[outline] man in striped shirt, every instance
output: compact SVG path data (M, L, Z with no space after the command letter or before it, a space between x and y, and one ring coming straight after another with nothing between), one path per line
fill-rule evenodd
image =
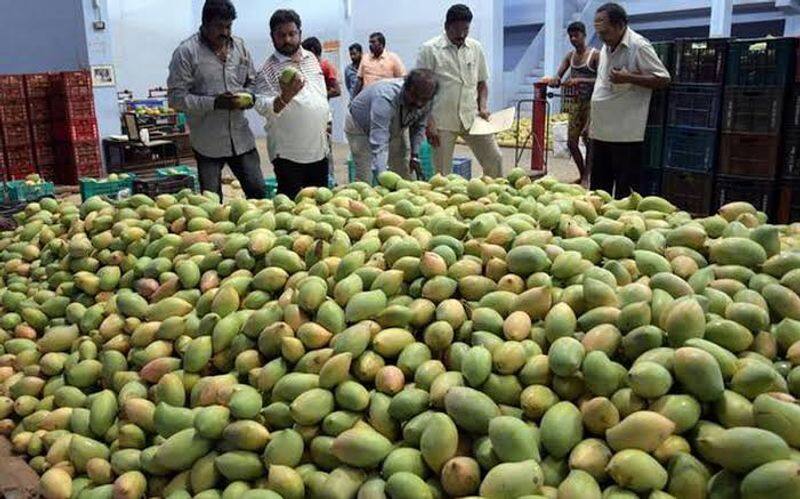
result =
M328 145L326 128L331 115L328 103L326 85L321 68L314 54L301 47L301 19L294 10L279 9L273 14L269 24L275 52L266 61L256 77L256 110L266 118L265 126L269 156L274 167L278 185L278 192L293 198L304 186L326 186L328 178ZM283 81L282 74L287 68L292 68L297 72L290 81Z

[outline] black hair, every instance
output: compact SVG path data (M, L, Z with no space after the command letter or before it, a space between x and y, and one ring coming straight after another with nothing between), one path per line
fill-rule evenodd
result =
M448 25L454 22L464 21L468 23L472 23L473 15L469 7L463 4L454 4L447 10L445 21L445 25Z
M301 28L301 20L298 14L294 10L288 9L277 9L270 18L269 24L271 33L274 33L281 25L289 23L294 23L299 31Z
M207 25L217 19L228 21L235 20L237 16L235 6L228 0L207 0L203 6L202 15L202 24Z
M311 52L318 57L321 57L322 51L322 47L321 43L317 37L309 37L302 41L301 46L305 49Z
M348 51L356 50L357 51L360 53L363 53L363 49L361 44L357 43L354 43L349 46Z
M611 2L602 5L597 9L596 13L604 12L606 13L611 24L618 26L624 26L628 24L628 17L624 8L620 5L616 3Z
M380 32L375 32L371 34L370 34L369 38L371 39L373 38L377 38L380 43L385 47L386 43L385 36Z
M439 88L439 82L432 70L418 68L409 72L405 78L404 83L404 88L416 88L422 86L433 86L435 95Z
M586 29L585 23L578 21L574 22L573 22L568 26L567 31L568 33L579 32L585 35L587 34Z

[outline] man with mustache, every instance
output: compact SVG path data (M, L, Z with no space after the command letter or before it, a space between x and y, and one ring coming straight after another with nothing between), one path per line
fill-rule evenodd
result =
M375 32L370 35L369 40L369 48L370 54L362 58L358 70L358 74L359 82L357 87L359 91L379 81L386 79L403 77L406 73L406 69L398 55L385 49L386 44L386 40L383 34L379 32Z
M280 9L274 12L269 22L271 37L275 51L266 61L256 77L256 110L266 118L265 128L270 159L273 164L278 185L278 192L294 198L304 186L328 186L328 156L327 125L331 118L325 81L321 67L315 55L301 47L302 27L300 16L294 10Z
M226 163L236 176L248 198L263 198L265 194L264 182L254 138L244 111L252 107L255 73L252 59L242 39L231 35L231 26L236 17L236 10L229 0L207 0L203 8L200 31L182 42L174 52L169 68L168 87L168 100L171 107L185 113L191 131L190 140L196 157L201 191L215 192L222 198L221 173Z

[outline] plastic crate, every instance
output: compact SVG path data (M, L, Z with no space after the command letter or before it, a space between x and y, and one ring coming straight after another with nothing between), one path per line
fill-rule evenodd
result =
M175 175L187 175L192 177L195 182L195 190L199 192L199 176L196 168L184 165L179 165L177 166L160 168L156 169L156 177L167 177Z
M779 161L780 137L775 135L762 135L725 132L721 134L719 160L719 170L721 174L760 178L775 178Z
M463 177L466 179L471 179L472 165L472 161L468 158L454 158L452 162L452 172Z
M69 87L92 87L91 73L87 70L81 70L79 71L70 71L58 73L55 77L59 84Z
M703 130L680 127L667 127L665 135L663 167L702 172L709 172L713 170L716 162L717 132L713 130Z
M0 120L3 124L18 123L28 123L28 115L26 101L24 100L0 102Z
M355 161L351 158L349 158L347 163L348 169L348 183L352 183L356 181L356 168Z
M648 126L645 132L643 158L643 168L652 169L659 169L663 164L664 132L664 128L660 126Z
M24 123L2 123L2 134L5 147L18 147L29 146L31 142L30 130L27 123L23 122Z
M797 222L800 222L800 179L784 179L780 181L778 188L776 215L775 219L779 223L785 224Z
M56 142L56 149L59 156L65 163L74 166L100 163L100 153L98 145L96 141L74 143L60 142Z
M81 120L96 119L94 103L91 98L86 100L53 100L51 108L52 119L55 121L64 121Z
M121 193L129 195L133 193L133 183L136 175L128 173L128 177L123 179L112 181L106 179L99 181L89 178L80 178L79 185L81 197L84 201L89 198L95 196L106 196L114 198L119 198Z
M31 147L27 144L26 146L16 147L10 147L6 146L4 149L5 153L5 164L9 170L18 170L20 171L33 170L34 161Z
M50 126L49 124L52 118L51 107L49 99L43 98L30 98L27 102L28 113L30 121L33 123L46 123Z
M731 202L744 201L753 205L757 210L765 212L769 217L773 217L777 202L778 182L772 179L759 179L751 177L747 177L724 175L718 175L716 182L713 207L715 210Z
M675 42L671 41L664 42L654 42L652 45L658 57L670 73L673 74L674 70L674 64Z
M23 101L25 97L24 84L22 75L0 75L0 101Z
M793 79L795 71L796 57L798 43L796 38L775 38L731 41L728 50L726 77L726 84L736 86L776 86L783 87Z
M764 134L774 134L779 132L781 127L783 118L785 89L781 87L752 88L748 87L727 87L725 92L722 130L727 131Z
M63 86L55 85L51 94L51 98L55 104L64 101L84 101L93 99L93 91L91 87L73 86Z
M793 127L787 129L782 132L784 142L782 153L783 160L782 177L800 177L800 128Z
M643 196L652 196L661 194L661 189L663 170L659 168L645 168L642 173L641 178L641 185L638 192Z
M677 126L689 128L708 129L718 129L723 94L720 87L716 87L693 85L674 85L670 90L667 108L667 124L671 126Z
M676 41L675 52L675 65L674 82L688 84L704 84L719 85L724 82L726 60L728 44L728 39L721 38L713 39L682 39Z
M666 118L668 99L668 90L657 90L652 93L652 95L649 106L647 126L664 126Z
M42 182L33 184L29 184L23 180L7 182L9 197L11 201L20 202L24 201L27 202L34 201L46 197L51 197L55 195L55 185L51 182Z
M45 166L51 166L56 164L56 157L55 150L52 143L35 143L33 147L34 156L34 160L37 167L41 168Z
M176 193L184 189L194 189L194 179L188 175L173 175L166 177L162 177L152 176L134 179L133 184L133 190L134 194L144 194L152 198L162 194L171 194Z
M34 145L42 143L53 143L53 136L52 127L50 123L31 123L31 134Z
M94 140L98 140L98 130L96 121L93 117L92 119L77 119L66 122L53 122L53 136L55 140L75 142L80 142Z
M47 98L51 91L51 83L52 73L39 73L37 74L25 74L23 80L24 80L25 94L27 99L38 99Z
M276 177L266 177L264 181L265 187L265 199L273 199L277 194L277 190L278 186Z
M705 216L710 212L714 174L710 172L699 172L671 169L664 169L662 180L662 196L670 201L681 209L695 216Z

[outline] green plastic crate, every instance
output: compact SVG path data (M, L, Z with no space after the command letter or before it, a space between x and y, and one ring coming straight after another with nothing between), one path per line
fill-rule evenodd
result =
M196 168L184 165L177 165L179 166L160 168L156 170L156 177L162 177L172 175L188 175L193 177L195 185L195 191L200 193L199 182L199 176Z
M133 184L136 174L128 174L127 178L111 181L105 180L100 182L90 178L81 178L79 181L79 186L81 197L83 201L94 196L106 196L114 198L119 196L120 193L127 190L129 195L133 193Z
M51 182L42 182L30 185L23 181L11 181L7 183L7 188L10 201L15 202L19 202L34 201L46 197L55 195L55 185Z
M266 199L270 199L274 198L277 194L277 179L274 177L266 177L264 182L265 186L266 195Z

